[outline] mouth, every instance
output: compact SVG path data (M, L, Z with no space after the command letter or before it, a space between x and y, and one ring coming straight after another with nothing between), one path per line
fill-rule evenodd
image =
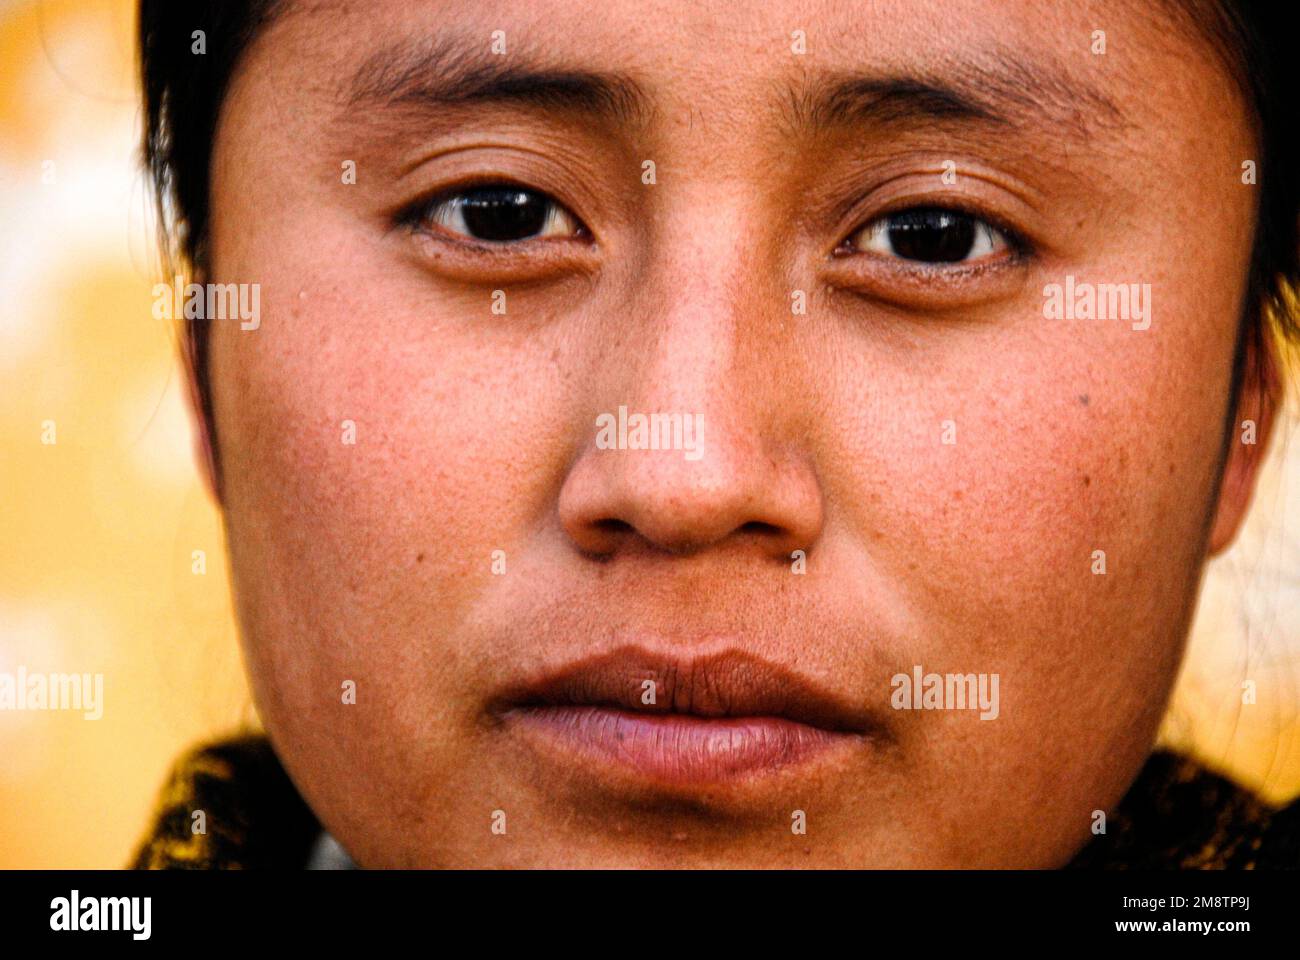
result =
M872 717L806 677L747 652L730 651L700 658L681 659L660 656L639 648L625 648L611 654L570 664L558 671L512 688L495 702L491 711L504 723L543 748L567 759L669 785L710 784L758 778L813 761L834 751L862 747L880 731Z

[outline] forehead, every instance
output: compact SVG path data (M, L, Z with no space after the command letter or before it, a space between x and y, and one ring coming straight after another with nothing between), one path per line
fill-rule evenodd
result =
M1177 0L1137 3L1126 0L996 0L873 0L869 2L716 2L712 0L603 0L595 16L588 0L460 0L417 4L404 0L283 0L265 39L291 58L296 69L324 78L337 98L347 98L338 82L366 65L400 70L411 53L437 44L521 63L604 72L632 78L662 105L689 106L704 97L717 104L739 101L833 76L865 72L945 79L1021 92L1082 116L1110 111L1118 99L1174 93L1191 77L1215 80L1217 61Z
M1182 0L991 0L715 3L710 0L607 0L595 16L587 0L460 0L421 3L408 0L284 0L239 67L225 106L217 151L256 149L296 168L340 151L406 171L437 137L524 128L534 141L545 131L553 148L577 143L668 156L698 175L758 176L775 163L808 171L828 157L929 151L1023 169L1031 192L1110 186L1138 196L1181 190L1194 203L1182 170L1223 164L1223 150L1246 155L1254 136L1245 102L1204 30L1196 29ZM1133 198L1111 197L1125 209Z

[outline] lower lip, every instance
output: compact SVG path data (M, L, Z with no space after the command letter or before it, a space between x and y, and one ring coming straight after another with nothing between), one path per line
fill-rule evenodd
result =
M668 783L714 783L753 777L810 760L831 748L861 739L855 734L825 730L777 717L705 717L692 715L639 713L602 706L553 706L516 709L508 714L513 720L550 741L604 765L629 769L651 779Z

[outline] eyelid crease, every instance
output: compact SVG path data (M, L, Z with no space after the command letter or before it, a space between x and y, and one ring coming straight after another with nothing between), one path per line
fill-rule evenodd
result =
M848 164L801 192L801 205L789 211L805 233L816 234L826 256L834 252L848 236L881 217L923 207L953 210L988 223L1023 250L1036 252L1053 247L1046 232L1051 221L1035 188L1001 172L957 157L957 183L944 183L941 177L945 170L935 157L904 156L876 164Z

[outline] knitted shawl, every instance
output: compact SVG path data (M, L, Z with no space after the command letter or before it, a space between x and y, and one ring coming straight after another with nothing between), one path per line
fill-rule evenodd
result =
M264 736L248 735L206 744L190 751L176 763L161 794L151 827L131 863L137 869L304 869L322 833L321 825L299 794ZM1234 783L1177 754L1158 750L1151 756L1114 815L1108 818L1106 834L1094 836L1067 867L1078 869L1294 869L1300 866L1300 800L1282 808L1272 807ZM203 810L206 831L195 833L193 813Z

